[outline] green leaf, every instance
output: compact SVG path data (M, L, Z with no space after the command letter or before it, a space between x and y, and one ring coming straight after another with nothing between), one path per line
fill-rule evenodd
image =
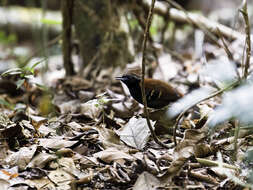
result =
M138 20L136 19L131 19L129 22L129 24L131 28L131 29L135 29L138 25Z
M23 68L27 71L28 71L34 75L34 71L35 67L39 65L41 63L47 59L42 59L36 62L30 67L27 67Z
M6 106L11 109L15 108L14 107L14 105L10 104L10 103L3 99L0 99L0 105L2 105Z
M1 74L2 78L3 77L10 75L13 75L20 74L24 71L20 68L14 68L10 69Z
M50 92L48 91L50 90L47 86L36 83L35 84L36 86L42 90L46 92Z
M152 36L157 34L158 32L157 33L157 28L152 26L150 28L150 33Z
M41 21L43 24L54 25L59 25L63 23L60 21L55 20L51 19L41 19Z

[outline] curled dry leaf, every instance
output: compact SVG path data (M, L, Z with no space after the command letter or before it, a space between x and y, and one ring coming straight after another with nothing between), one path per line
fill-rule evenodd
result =
M115 147L116 148L119 150L120 150L126 149L126 146L122 143L117 135L114 130L108 129L103 126L97 129L99 132L99 139L105 148Z
M99 165L99 163L97 159L93 157L83 156L79 156L81 157L77 159L80 160L80 165L82 169L85 169L97 166ZM77 157L77 155L74 156Z
M51 139L47 138L45 139L39 139L39 145L43 147L53 149L57 149L66 148L71 146L77 142L78 141L69 141L61 139L55 138L56 139Z
M103 151L98 152L92 155L95 156L93 157L99 158L105 162L108 163L110 163L114 161L123 161L124 159L132 161L135 159L130 155L128 154L118 150L115 148L109 148Z
M74 151L73 153L72 149L68 148L61 148L63 149L59 149L56 153L57 156L62 157L72 157L74 155Z
M211 154L212 152L210 146L210 145L202 143L198 144L196 144L196 146L192 149L194 149L194 153L195 157L199 157L200 158L205 157Z
M35 129L39 129L40 125L41 125L47 121L47 118L38 116L30 115L30 118L32 122L32 126L33 125Z
M202 181L208 183L217 185L219 184L217 180L213 177L211 175L207 175L207 172L203 171L204 172L198 171L190 171L189 174L189 176L194 178L198 180L198 181Z

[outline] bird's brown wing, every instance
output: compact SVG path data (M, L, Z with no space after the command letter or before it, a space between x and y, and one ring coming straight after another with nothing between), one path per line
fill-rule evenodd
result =
M147 96L146 96L148 107L159 108L161 108L171 103L176 101L183 96L182 93L181 93L175 89L170 85L169 84L159 80L149 79L145 79L144 85L145 83L145 89Z

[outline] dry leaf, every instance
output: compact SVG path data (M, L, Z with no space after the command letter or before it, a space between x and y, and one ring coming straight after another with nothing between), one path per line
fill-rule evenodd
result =
M138 178L133 187L133 190L139 190L143 189L148 190L155 190L159 187L161 183L156 177L151 174L150 174L147 172L143 172Z
M119 135L121 140L128 145L135 148L139 149L143 149L148 141L150 134L149 128L148 128L147 124L146 119L142 118L137 119L134 117L129 120L129 121L123 128L118 131L118 135ZM151 121L152 128L154 126L155 122L153 122Z
M110 162L122 160L124 159L133 161L134 159L133 157L128 154L125 153L116 149L117 148L109 148L103 151L98 152L92 155L95 156L93 157L99 158L105 162L108 163L112 163Z
M44 139L39 139L39 145L44 147L46 148L57 149L66 148L71 146L77 142L78 141L70 141L57 138L53 139L49 139L48 138Z

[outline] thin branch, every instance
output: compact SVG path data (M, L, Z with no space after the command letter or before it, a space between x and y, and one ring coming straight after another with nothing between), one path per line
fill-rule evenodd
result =
M246 40L246 60L244 65L244 69L243 78L246 79L249 73L250 62L251 52L251 44L250 31L250 27L248 14L247 7L247 1L245 0L243 2L243 6L241 10L239 11L241 12L245 22L245 26Z
M152 0L151 6L150 7L148 16L145 28L143 43L142 50L142 72L141 85L142 97L144 108L145 113L148 126L152 136L153 137L155 142L161 146L165 148L169 148L169 146L160 141L155 134L155 133L151 125L150 119L149 117L149 113L147 107L147 102L145 92L144 80L145 72L145 64L146 50L146 46L147 40L149 33L149 29L151 24L152 18L155 2L155 0Z
M237 161L238 147L238 141L240 128L240 124L238 120L233 120L235 121L232 121L235 128L234 135L234 146L233 161L235 162Z
M229 60L232 60L235 65L234 60L233 56L226 43L225 42L224 38L220 30L219 29L218 27L217 29L217 33L221 40L223 45L223 47L227 55ZM236 73L239 80L241 80L241 77L239 72L237 68L236 68L235 69ZM236 67L236 64L235 66Z
M227 55L230 60L234 60L233 56L228 47L226 43L225 42L224 38L220 30L219 29L218 27L217 29L217 33L223 44L223 47Z
M238 80L236 81L224 88L217 91L210 95L199 100L199 101L192 105L188 107L182 112L180 114L177 118L173 128L174 128L173 133L173 138L175 146L177 145L176 137L176 133L179 123L181 119L189 109L193 108L194 106L200 103L216 96L223 93L223 92L228 90L232 88L240 83L240 80Z

